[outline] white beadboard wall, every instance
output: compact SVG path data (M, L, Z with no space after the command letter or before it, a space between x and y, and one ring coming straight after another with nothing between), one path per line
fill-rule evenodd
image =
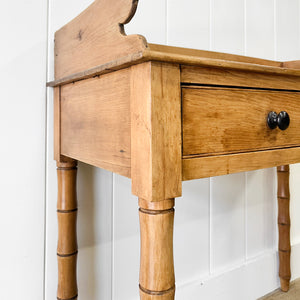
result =
M9 300L26 299L38 300L43 299L44 289L44 232L45 216L44 212L45 200L45 135L46 83L47 11L47 2L39 0L18 1L1 1L0 7L0 26L1 30L0 53L0 153L1 160L0 177L1 208L0 213L0 298Z
M86 8L93 0L17 0L13 1L2 1L0 13L1 34L0 61L0 81L1 93L0 128L2 165L0 175L0 188L2 195L2 208L0 214L0 233L2 245L0 252L0 299L17 300L56 300L57 274L56 254L57 232L56 207L56 168L53 159L53 91L45 88L46 81L53 80L53 42L54 32ZM276 169L258 171L192 181L183 183L183 197L176 200L176 209L174 243L177 290L176 300L254 300L278 287L277 228ZM136 16L126 27L127 34L139 33L144 35L149 42L234 53L271 59L286 60L300 59L300 0L141 0ZM79 249L78 272L80 300L138 300L139 244L138 206L136 197L131 195L130 180L103 170L80 163L78 175L78 193L79 207L78 230ZM300 276L300 166L294 164L291 169L292 265L293 279Z

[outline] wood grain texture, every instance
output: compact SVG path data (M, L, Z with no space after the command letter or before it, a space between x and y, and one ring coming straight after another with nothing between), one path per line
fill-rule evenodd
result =
M203 154L204 155L230 153L264 149L288 147L300 145L300 137L299 133L300 121L300 109L299 105L300 97L300 93L264 91L239 89L195 88L182 88L182 95L183 135L183 155ZM291 120L289 128L284 131L277 129L271 130L267 125L267 116L270 111L274 111L278 113L282 110L288 112Z
M152 202L145 200L141 198L139 198L139 205L145 209L150 210L165 210L169 209L169 208L174 206L174 199L170 199L156 202Z
M219 155L206 157L196 157L182 160L183 176L183 180L189 180L229 174L254 170L273 167L288 164L298 163L300 160L300 147L293 148L261 151L223 155Z
M131 159L130 128L130 69L125 69L117 72L104 75L98 78L94 78L61 87L61 151L63 155L73 158L92 165L106 169L130 178Z
M153 44L149 44L144 50L112 61L108 61L100 65L96 65L91 68L87 68L80 72L65 76L48 83L48 85L53 87L103 74L121 69L144 62L153 61L184 65L184 73L183 80L188 82L192 76L196 78L194 83L199 81L201 72L198 70L204 69L203 79L210 83L213 78L209 78L209 75L205 75L205 69L210 70L210 74L216 72L216 78L220 82L225 82L232 84L229 78L234 79L237 84L242 85L247 85L247 75L253 84L262 87L261 81L265 83L270 87L282 86L280 80L288 81L291 88L296 89L294 82L300 75L300 70L299 63L285 63L235 55L174 47ZM195 74L189 74L193 69ZM268 77L273 74L272 79ZM225 74L228 78L226 80Z
M196 67L206 67L227 69L236 70L244 70L248 72L252 72L261 73L283 75L290 76L288 75L296 76L300 75L300 69L292 69L281 67L276 66L264 65L253 63L243 62L231 60L221 59L206 57L190 55L178 53L174 53L159 51L155 51L148 48L143 52L143 56L144 60L158 61L163 62L185 65Z
M159 52L167 54L186 55L184 56L198 57L214 59L226 61L239 62L253 64L268 66L278 67L282 67L282 63L280 62L269 60L239 55L210 51L194 49L181 47L176 47L167 45L163 45L153 44L149 43L148 46L151 51L155 52Z
M279 241L279 274L281 285L281 290L285 292L289 290L289 285L291 276L290 259L291 252L290 235L290 202L289 179L289 165L284 165L277 167L278 187L278 219Z
M77 277L76 273L77 263L77 253L76 255L64 257L59 257L58 255L58 280L59 284L58 288L57 297L58 300L75 300L78 298L77 291Z
M53 98L54 104L54 160L59 161L60 161L61 147L61 141L60 137L61 131L60 124L61 126L60 117L60 92L61 88L59 87L55 87L57 88L54 88Z
M296 69L300 69L300 60L295 60L297 61L290 61L282 62L281 66L284 68Z
M73 162L57 162L58 190L57 210L58 220L58 244L57 248L58 270L58 283L57 298L65 300L70 299L77 299L78 290L77 285L76 269L77 259L77 250L78 252L76 229L77 209L76 186L77 162L73 161Z
M175 292L175 279L174 270L173 247L174 202L174 199L170 200L166 200L165 209L161 211L161 202L153 203L150 210L142 206L146 202L142 201L139 202L140 207L139 214L140 218L141 240L141 249L140 280L140 295L142 300L154 300L158 299L173 300Z
M140 65L132 67L131 88L131 150L132 156L131 163L132 193L138 197L152 201L157 201L181 196L181 114L180 75L179 66L159 63L145 63Z
M155 295L151 294L148 293L150 292L142 291L140 288L140 299L143 300L173 300L175 297L175 289L171 289L170 291L167 291L162 294Z
M134 35L126 36L123 25L129 22L135 13L138 4L138 0L114 0L113 5L111 1L103 0L96 0L83 12L69 23L56 32L55 37L55 78L59 79L109 62L119 60L126 61L132 61L131 57L144 50L147 46L146 40L142 36Z
M247 70L236 70L228 68L212 68L192 66L187 66L183 65L181 68L181 82L184 83L218 85L234 86L245 87L268 88L273 89L300 90L300 77L290 75L286 74L273 74L254 72L250 72L246 69Z

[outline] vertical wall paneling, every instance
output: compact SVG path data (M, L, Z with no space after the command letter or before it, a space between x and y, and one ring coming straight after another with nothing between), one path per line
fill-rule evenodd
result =
M212 16L211 25L212 26L211 33L211 45L213 51L225 52L237 54L244 54L244 1L238 0L229 0L225 1L221 0L211 0L212 2L211 9L212 7L211 18Z
M118 175L114 175L113 219L113 290L113 300L132 299L138 299L139 265L140 258L139 253L140 244L139 229L138 202L137 197L131 194L131 183L129 179Z
M273 169L267 169L247 173L247 195L246 193L247 201L246 213L247 221L247 259L255 258L257 255L261 254L267 250L274 249L276 246L275 240L276 234L276 221L274 209L276 197L275 188L275 181L276 177Z
M30 1L1 1L0 18L1 32L0 65L0 86L1 90L0 129L1 145L0 149L1 163L0 181L1 199L0 224L1 247L0 254L0 299L26 299L39 300L43 298L44 250L44 221L45 187L45 100L47 37L47 1L34 0Z
M212 183L212 250L212 271L217 273L236 266L244 262L245 250L245 234L244 225L245 219L244 213L245 181L244 174L239 173L230 175L217 177L213 178Z
M183 197L176 199L175 208L174 246L175 271L178 290L184 284L192 280L197 280L209 276L209 262L210 258L209 245L209 179L202 179L183 182Z
M166 0L152 0L150 1L144 0L139 1L138 9L135 16L129 24L125 25L125 30L126 34L139 34L144 35L149 43L166 44L166 17L167 13L166 8Z
M245 0L245 13L246 17L245 30L245 38L246 44L245 51L245 55L269 59L274 59L275 54L274 51L274 9L274 0Z
M276 3L276 52L277 56L276 59L281 60L294 60L299 59L300 47L300 42L299 37L300 33L299 22L299 0L291 0L283 1L277 0Z
M179 0L168 0L168 4L167 35L167 40L168 44L174 46L191 48L200 49L209 49L210 29L209 31L210 19L209 10L210 4L210 0L192 1L189 5L187 2Z
M112 230L112 200L112 173L83 164L79 164L78 169L78 180L81 184L78 188L78 207L79 211L78 218L78 242L80 249L78 257L79 281L79 289L81 297L85 299L111 299L111 283L112 285L111 274L112 248L111 244Z

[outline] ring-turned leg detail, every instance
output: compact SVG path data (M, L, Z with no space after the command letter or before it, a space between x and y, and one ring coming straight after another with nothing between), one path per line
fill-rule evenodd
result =
M57 300L76 300L78 295L76 269L78 248L77 243L76 229L77 213L76 181L77 166L77 162L73 161L71 162L57 163L58 189L57 214L58 218L58 244L57 248L58 270L58 283Z
M290 241L290 217L289 206L290 202L289 181L289 165L277 167L278 185L278 219L279 241L279 274L281 285L281 290L285 292L289 290L289 285L291 276L290 263L291 248Z
M141 233L141 254L140 277L140 298L143 300L173 300L175 293L175 280L174 271L173 248L173 235L174 213L174 199L161 201L162 202L150 202L140 199L139 202L140 209L139 210Z

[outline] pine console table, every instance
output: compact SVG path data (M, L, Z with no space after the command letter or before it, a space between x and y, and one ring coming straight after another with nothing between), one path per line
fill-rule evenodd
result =
M55 36L55 81L48 83L54 90L55 159L57 163L58 185L58 200L57 209L59 229L58 250L58 299L66 300L77 299L76 261L77 257L76 224L77 211L76 196L76 176L77 160L132 178L132 193L138 197L141 235L140 298L144 300L172 300L175 295L175 281L173 261L173 237L174 199L182 194L182 181L278 166L279 249L281 289L285 291L289 290L290 267L289 164L300 162L300 62L279 62L234 55L149 44L144 37L137 35L125 35L124 26L135 14L138 0L97 0L81 14L58 31Z

